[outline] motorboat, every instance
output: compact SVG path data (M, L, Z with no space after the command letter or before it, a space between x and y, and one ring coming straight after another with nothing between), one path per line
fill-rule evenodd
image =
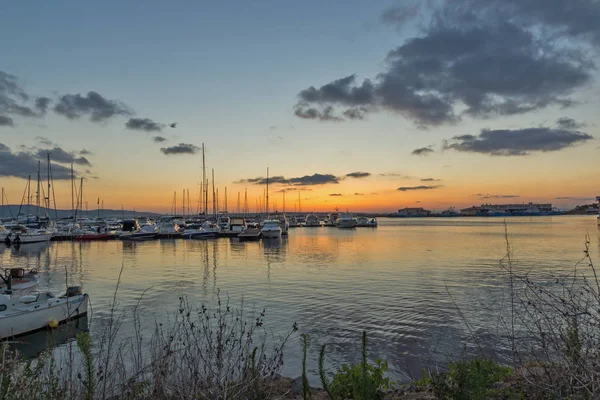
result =
M279 238L282 234L282 230L280 221L276 219L267 219L262 222L261 232L263 238Z
M174 217L164 217L159 220L158 225L158 231L160 236L168 238L174 237L178 237L182 232L185 223L182 217Z
M284 213L275 213L270 215L268 218L270 220L277 220L280 222L281 232L282 235L288 235L289 225L289 223Z
M114 239L114 234L110 233L107 227L101 227L99 226L94 228L90 227L81 229L73 230L72 232L73 240L80 241L90 241L109 240Z
M376 218L369 218L365 216L358 216L356 219L356 227L377 227L378 224Z
M229 217L230 216L222 215L218 217L218 224L219 228L223 231L229 231L230 223L231 221Z
M11 232L6 236L4 240L6 244L12 244L17 245L29 243L47 242L51 240L52 236L52 233L43 229L33 229L20 225L16 225L11 228Z
M119 235L119 239L124 240L149 240L158 238L158 228L155 224L145 225L140 227L138 220L134 219L129 220L124 220L123 223L122 230Z
M88 295L82 293L81 286L69 287L64 295L57 297L50 292L35 292L15 298L0 294L0 339L11 338L45 329L50 326L57 325L66 321L87 315Z
M297 217L293 215L289 218L288 223L288 227L291 228L299 227L301 226L299 221Z
M7 268L9 269L0 270L0 294L8 295L11 297L19 297L30 293L37 290L39 285L39 277L36 269L32 269L26 272L24 268Z
M235 232L240 233L244 232L247 228L247 224L245 218L232 217L230 220L229 227L229 232Z
M320 227L322 226L318 218L315 214L308 214L306 217L304 226L307 227Z
M329 213L326 218L324 224L324 226L329 227L336 227L336 222L340 215L337 209L336 210L336 211Z
M217 236L221 229L212 221L206 221L202 224L191 224L187 225L185 230L181 236L184 239L206 239L218 237Z
M336 225L338 228L347 229L352 229L356 227L357 223L357 221L351 213L341 213L339 217L336 221Z

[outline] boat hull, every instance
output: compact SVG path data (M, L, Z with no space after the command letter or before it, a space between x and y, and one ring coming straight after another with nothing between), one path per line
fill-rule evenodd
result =
M184 233L180 236L184 239L207 239L216 238L217 236L217 232L191 232L187 233Z
M4 240L9 240L13 244L21 244L34 243L47 242L51 240L52 234L38 234L26 235L20 234L18 235L10 237Z
M76 296L67 298L54 298L42 303L34 303L37 308L33 309L34 306L23 305L23 309L32 309L29 311L18 312L5 315L0 314L0 340L19 336L42 330L47 328L50 321L55 320L60 323L87 315L88 294Z
M282 233L281 230L262 230L262 237L265 238L277 238L281 237Z
M114 238L114 236L110 234L85 234L83 235L77 236L73 238L73 240L80 241L93 241L106 240L110 240Z
M158 233L136 233L132 234L124 233L119 236L120 241L121 240L139 241L148 240L153 240L158 238Z

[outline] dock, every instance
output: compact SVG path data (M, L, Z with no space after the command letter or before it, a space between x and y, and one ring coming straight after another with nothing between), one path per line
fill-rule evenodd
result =
M255 241L260 239L262 235L261 230L257 228L251 228L241 233L236 237L238 237L240 241Z

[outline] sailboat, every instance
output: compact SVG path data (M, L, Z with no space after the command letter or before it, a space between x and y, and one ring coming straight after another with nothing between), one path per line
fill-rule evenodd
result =
M282 230L281 223L278 219L272 219L269 215L269 192L268 188L269 180L269 168L267 168L266 193L266 213L268 218L261 223L261 232L263 238L280 238L282 234Z

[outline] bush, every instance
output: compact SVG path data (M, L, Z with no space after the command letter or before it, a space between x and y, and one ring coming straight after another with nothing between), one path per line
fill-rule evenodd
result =
M512 369L501 365L493 361L480 359L474 359L472 360L455 362L449 365L449 371L435 374L429 374L425 373L423 378L416 384L423 389L430 388L436 397L442 399L471 400L484 400L496 397L515 397L509 388L498 387L498 384L506 381L506 379L512 375Z
M337 371L330 384L327 380L324 368L325 346L322 347L319 360L319 373L321 382L325 391L332 400L339 399L374 400L382 399L385 393L393 387L394 383L389 378L385 376L388 366L387 362L377 359L374 364L367 363L367 339L366 332L363 332L362 339L362 359L360 363L356 364L342 365L341 369Z

